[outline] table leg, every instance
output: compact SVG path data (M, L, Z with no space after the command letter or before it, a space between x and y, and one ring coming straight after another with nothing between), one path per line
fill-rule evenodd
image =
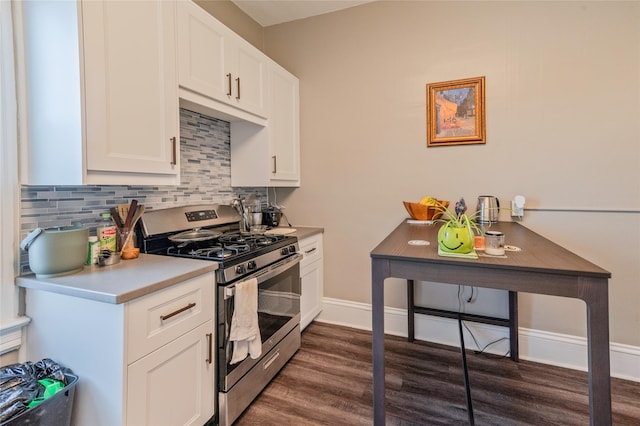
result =
M516 291L508 291L509 305L509 316L510 350L510 356L511 360L515 361L519 361L519 339L518 306L518 295Z
M612 425L611 404L610 363L609 330L608 301L608 288L606 280L583 278L584 284L584 297L587 307L588 368L590 415L590 425L595 426Z
M407 335L408 339L408 342L413 342L415 339L415 313L414 290L414 280L407 280L407 307L408 327L408 331Z
M388 262L380 259L372 259L372 347L373 357L372 361L373 377L373 397L374 425L381 426L385 425L385 378L384 355L384 280L388 275Z

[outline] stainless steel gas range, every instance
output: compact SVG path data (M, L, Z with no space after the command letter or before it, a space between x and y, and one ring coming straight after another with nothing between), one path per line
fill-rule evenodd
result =
M138 243L143 253L218 261L219 267L216 274L218 288L215 316L217 320L217 376L219 424L225 426L233 423L300 347L300 299L301 289L299 263L302 258L296 237L284 235L253 234L240 231L241 216L232 206L211 204L187 206L145 212L139 222ZM259 332L262 343L260 356L255 359L248 356L241 361L232 364L233 343L230 338L230 332L236 306L235 298L236 284L247 282L255 278L257 282L257 312Z

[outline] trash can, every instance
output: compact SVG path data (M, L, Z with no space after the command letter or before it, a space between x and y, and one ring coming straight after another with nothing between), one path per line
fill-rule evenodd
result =
M2 415L5 419L0 426L14 426L23 425L46 426L69 426L71 422L71 417L75 392L75 387L78 380L78 376L65 369L63 370L65 386L61 390L60 388L52 395L45 398L37 398L37 405L33 404L25 410L25 405L20 404L22 412L16 413ZM6 398L0 398L4 403Z

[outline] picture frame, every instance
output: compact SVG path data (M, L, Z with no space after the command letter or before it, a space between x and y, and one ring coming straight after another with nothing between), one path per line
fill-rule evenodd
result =
M485 115L485 76L477 77L427 84L426 88L427 94L427 147L472 144L486 144Z

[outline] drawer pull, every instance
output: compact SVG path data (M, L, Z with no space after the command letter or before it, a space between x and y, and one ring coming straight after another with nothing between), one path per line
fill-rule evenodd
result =
M179 314L196 306L196 303L189 303L188 305L173 312L166 315L161 315L160 318L163 321L168 319Z
M208 341L209 345L208 350L208 357L206 360L207 363L210 364L212 363L212 339L213 335L212 333L208 333L206 334Z
M318 248L314 247L310 249L306 251L305 250L305 254L308 254L306 255L313 253L315 250L316 252L316 249Z
M271 365L279 356L279 351L277 351L272 357L263 364L263 370L267 370Z

